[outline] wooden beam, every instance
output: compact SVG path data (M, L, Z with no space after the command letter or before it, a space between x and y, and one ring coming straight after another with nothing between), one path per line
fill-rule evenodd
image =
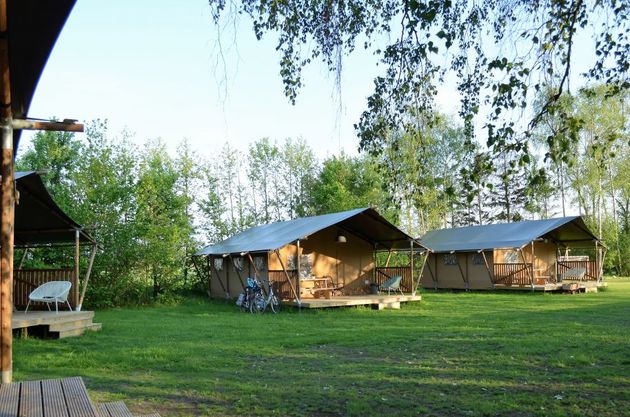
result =
M456 261L460 274L465 285L466 292L469 288L469 285L467 281L463 271L460 264L458 254L456 253L454 253L452 254L456 256Z
M12 126L14 130L37 130L52 131L75 132L84 132L84 126L82 123L78 123L74 120L54 121L42 121L34 120L12 119Z
M431 276L432 280L434 284L434 290L437 290L438 288L438 283L436 277L431 269L431 264L428 260L429 255L430 255L429 251L427 251L427 261L426 265L429 272ZM435 257L437 256L436 254Z
M419 270L420 272L418 276L417 284L412 293L412 295L415 295L420 285L421 280L425 266L426 264L428 267L427 262L430 253L428 249L426 249L424 255L423 260L421 266Z
M253 258L249 252L248 251L247 255L251 265L253 265L252 266L257 277L260 277L260 273L257 268L253 259ZM267 280L269 281L269 277Z
M389 249L388 250L388 256L386 260L385 267L387 268L389 265L390 260L392 255L392 251L393 252L391 248Z
M97 244L93 244L90 256L88 266L85 277L83 281L83 286L78 304L76 306L76 311L81 311L82 306L85 296L88 285L92 270L97 250Z
M410 291L415 294L415 290L416 286L414 286L414 249L413 240L410 240L410 266L411 280L411 284L412 288L410 288Z
M532 270L533 268L533 263L531 268L528 268L526 259L525 258L522 248L518 248L518 252L520 253L521 257L529 276L530 276L530 283L532 291L534 291L534 283Z

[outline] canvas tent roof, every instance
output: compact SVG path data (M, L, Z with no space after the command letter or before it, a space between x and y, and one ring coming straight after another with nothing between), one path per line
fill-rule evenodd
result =
M7 0L8 41L11 89L11 107L14 118L26 118L29 107L39 79L52 49L74 5L77 0ZM14 149L17 149L20 134L21 130L14 130Z
M352 210L267 224L250 228L217 244L208 246L198 252L197 256L210 255L237 254L243 252L266 252L279 249L290 243L332 226L336 226L367 241L379 244L381 248L408 249L412 238L392 224L371 208L362 208Z
M16 182L16 188L19 193L19 201L16 205L15 214L15 245L31 245L55 243L69 243L75 241L75 231L80 229L80 241L85 242L94 242L93 238L83 230L81 226L72 219L57 205L48 192L39 173L32 171L16 172L15 176Z
M547 238L553 241L566 244L573 247L582 246L590 246L599 241L588 228L581 217L575 216L540 220L535 220L507 223L445 229L429 231L420 239L421 244L434 252L477 251L486 249L513 248L520 248L538 238Z

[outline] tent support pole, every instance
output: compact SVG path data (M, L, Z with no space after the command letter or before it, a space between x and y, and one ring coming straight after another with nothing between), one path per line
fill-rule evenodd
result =
M410 266L411 284L412 288L410 288L411 291L414 296L415 294L415 289L416 287L414 281L414 249L413 240L411 240L410 243Z
M556 242L555 260L554 277L554 282L558 283L558 271L559 253L560 249L558 243Z
M229 292L225 286L224 286L222 281L221 281L219 272L216 269L213 262L215 258L213 256L210 263L211 273L213 270L217 277L217 279L221 287L224 292L225 298L228 299L229 297ZM228 269L226 266L226 283L228 279L228 277L227 279Z
M19 270L22 269L24 263L28 253L30 251L30 247L26 247L25 246L24 251L21 257L20 262L17 269Z
M469 290L469 286L463 271L461 265L459 261L459 257L457 253L454 253L455 257L456 255L456 260L458 268L460 272L460 274L465 285L465 290L467 291Z
M428 261L429 251L427 251L427 263L426 265L429 272L431 276L432 280L432 281L434 284L434 290L436 290L437 292L438 286L437 280L431 268L431 263Z
M232 264L236 272L240 282L241 282L242 288L244 291L246 287L246 286L242 278L241 272L240 271L237 267L231 254L229 254L229 257Z
M257 277L260 277L260 273L257 268L250 253L248 251L247 255L251 265L252 266Z
M12 347L13 343L12 332L13 298L13 279L14 235L15 192L14 185L15 177L13 161L13 136L8 48L7 25L7 0L0 0L0 30L5 36L0 37L0 97L2 101L0 111L0 121L2 133L2 156L0 172L1 176L1 216L0 239L0 354L1 382L9 384L12 380Z
M533 268L533 263L531 268L529 267L528 267L526 259L523 252L522 248L519 248L518 250L522 260L524 264L530 278L530 280L531 290L534 291L534 283L532 270Z
M437 290L439 285L439 281L438 266L438 259L437 254L434 258L435 271L435 275L436 289Z
M429 251L425 249L424 257L422 258L422 262L419 271L420 271L418 277L417 283L412 294L413 295L415 295L417 291L420 286L422 276L424 271L425 265L427 265L428 255L429 257Z
M287 280L298 304L298 306L301 310L301 300L297 293L293 284L282 260L280 255L279 250L275 249L274 252L276 255L278 259Z
M494 289L496 288L496 284L495 286L496 281L494 275L491 270L485 254L485 251L482 250L478 252L481 253L484 261L485 266L489 276L490 282L491 280L492 288Z
M209 279L207 273L205 274L205 278L199 267L196 260L196 256L191 256L191 261L194 267L196 272L199 277ZM208 293L209 298L210 297L210 293ZM209 287L208 290L209 292Z
M80 269L80 229L75 229L75 255L74 276L72 288L72 303L77 307L79 303L79 294L78 290Z
M88 266L84 280L83 286L78 304L75 308L77 311L81 311L82 306L85 296L88 285L92 270L97 250L97 246L98 245L94 244L91 251Z
M300 241L299 238L296 242L296 266L297 270L296 289L296 293L301 295L301 287L300 283L301 277L301 255L300 253L301 249L300 245Z
M386 269L389 265L392 254L392 249L390 249L392 248L388 249L388 256L386 260L385 267Z

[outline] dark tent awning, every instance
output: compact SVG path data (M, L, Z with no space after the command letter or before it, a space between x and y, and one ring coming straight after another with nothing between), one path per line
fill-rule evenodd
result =
M26 118L36 87L50 53L74 5L77 0L7 0L9 57L11 92L11 105L14 118ZM14 149L17 149L20 133L17 129L14 133Z
M93 238L83 230L81 226L72 219L57 205L48 192L39 174L35 172L16 172L16 188L19 194L19 199L16 204L15 215L15 246L49 244L71 243L75 242L76 230L80 231L80 241L94 243Z
M200 251L195 255L213 255L236 254L243 252L265 252L279 249L288 244L332 226L337 226L340 230L349 232L366 241L378 245L380 249L402 249L406 250L410 248L410 242L415 240L388 221L375 210L370 208L361 208L343 212L295 219L253 227L231 237L218 244L208 246Z
M429 231L419 240L424 246L435 252L479 251L480 250L520 248L537 239L547 239L570 247L592 247L596 242L601 243L587 227L582 217L573 216L551 219L523 221L519 222L473 226Z

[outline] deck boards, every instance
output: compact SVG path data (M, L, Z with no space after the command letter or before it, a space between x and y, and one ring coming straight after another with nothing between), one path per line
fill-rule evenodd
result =
M302 299L301 304L301 308L327 308L353 306L369 305L374 306L385 306L408 302L419 301L423 298L419 295L360 295L358 296L335 296L328 299ZM297 307L297 302L291 302L290 304Z
M0 417L99 417L90 400L82 380L77 377L72 378L25 382L0 385Z

